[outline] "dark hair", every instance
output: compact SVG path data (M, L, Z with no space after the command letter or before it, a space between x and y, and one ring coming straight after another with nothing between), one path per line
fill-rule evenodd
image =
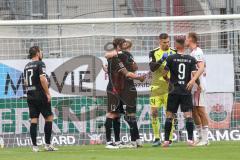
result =
M188 35L188 37L192 38L192 41L195 43L197 43L198 39L197 33L193 32L190 32Z
M30 46L29 53L29 57L30 59L36 56L37 53L41 51L40 50L39 46L32 46L31 48Z
M115 38L113 41L113 45L114 49L117 49L118 45L121 49L124 42L125 44L126 40L123 38Z
M184 46L185 40L184 38L177 38L175 42L181 45L182 46Z
M159 36L160 41L162 39L167 39L169 37L167 33L161 33Z

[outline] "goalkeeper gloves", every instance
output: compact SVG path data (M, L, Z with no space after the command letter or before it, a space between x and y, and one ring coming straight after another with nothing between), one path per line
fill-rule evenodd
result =
M168 53L164 53L162 57L157 63L161 64L167 59L168 55Z

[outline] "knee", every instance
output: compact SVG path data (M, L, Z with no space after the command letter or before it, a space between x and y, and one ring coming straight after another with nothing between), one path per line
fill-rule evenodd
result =
M36 118L32 118L31 121L31 123L37 124L38 123L38 119Z
M186 122L190 122L193 123L193 118L191 117L187 117L185 118Z
M173 119L174 118L166 118L166 122L172 123Z
M172 119L174 118L174 114L171 112L167 111L166 113L166 117Z
M129 125L137 121L136 116L134 115L126 115L125 114L124 119Z
M52 122L53 120L53 115L51 115L46 118L45 119L46 122Z
M152 112L152 118L157 118L158 116L158 110L157 109L153 109Z
M118 113L110 112L109 111L106 115L107 118L116 119L114 118L119 118L120 117Z

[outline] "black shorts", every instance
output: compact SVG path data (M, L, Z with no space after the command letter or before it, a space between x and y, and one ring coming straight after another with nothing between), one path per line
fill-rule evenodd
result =
M125 88L121 94L120 95L121 100L123 104L124 106L125 104L126 110L125 108L126 112L127 113L131 114L132 113L136 113L137 96L137 92L135 86L127 86L129 87L125 87Z
M108 112L112 112L125 113L126 110L126 113L136 113L137 94L137 92L135 88L126 88L119 94L114 93L110 91L107 91L108 105Z
M113 112L120 113L124 113L124 111L121 99L120 98L119 94L109 91L107 91L107 103L108 107L107 112Z
M167 111L174 113L177 113L179 105L180 105L181 109L181 112L188 112L192 111L193 105L192 99L192 95L184 95L172 94L168 94L167 107Z
M42 99L28 99L27 101L29 108L29 112L30 118L39 118L40 112L44 118L48 118L46 117L53 115L51 107L51 103L48 102L46 98Z

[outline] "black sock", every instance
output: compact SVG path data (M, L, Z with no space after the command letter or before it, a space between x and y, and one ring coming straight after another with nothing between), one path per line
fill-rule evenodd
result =
M51 144L51 140L52 128L52 122L46 121L48 122L45 122L44 130L45 136L45 140L46 144Z
M186 118L186 127L188 135L188 140L193 140L193 131L194 127L193 120L192 118Z
M109 118L106 118L105 126L106 132L106 141L109 142L111 141L111 132L113 119Z
M31 123L30 128L30 134L32 142L33 145L36 146L37 146L36 140L37 134L37 123Z
M133 132L135 133L135 137L136 141L138 139L140 139L139 130L138 131L137 121L135 121L133 127Z
M129 125L130 129L131 141L135 141L140 138L139 136L139 132L137 124L136 117L130 116L125 116L125 119Z
M113 120L113 125L115 138L115 142L120 141L120 118L117 118Z
M169 138L172 127L172 118L166 118L165 125L165 141L169 141Z

